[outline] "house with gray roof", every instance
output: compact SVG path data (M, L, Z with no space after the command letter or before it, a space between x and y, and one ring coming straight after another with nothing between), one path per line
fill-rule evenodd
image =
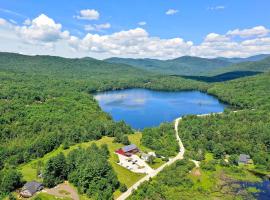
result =
M33 182L27 182L23 187L20 193L20 194L22 197L27 198L32 197L36 192L40 191L44 188L43 184L35 181L31 181Z
M250 163L251 160L249 155L244 154L240 154L238 162L238 164L245 164L245 165Z

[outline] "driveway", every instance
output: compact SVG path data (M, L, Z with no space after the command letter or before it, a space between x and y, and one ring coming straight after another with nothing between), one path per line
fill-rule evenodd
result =
M63 198L64 197L70 198L74 200L80 200L79 196L76 190L77 189L74 189L67 181L63 183L56 186L56 187L49 189L45 188L42 192L45 192L54 196Z

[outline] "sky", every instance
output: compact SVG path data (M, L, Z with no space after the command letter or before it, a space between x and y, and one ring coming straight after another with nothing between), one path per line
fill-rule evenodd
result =
M169 59L187 55L211 58L216 57L246 57L258 54L270 53L270 0L264 0L135 0L55 0L38 1L34 0L0 0L0 51L21 53L31 55L53 55L67 57L92 57L100 59L112 57L152 58Z

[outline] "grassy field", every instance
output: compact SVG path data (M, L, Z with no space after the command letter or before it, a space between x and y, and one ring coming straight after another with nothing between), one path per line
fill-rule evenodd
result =
M61 197L63 198L57 197L56 197L52 195L42 192L38 194L31 198L31 200L34 200L36 198L40 198L42 200L61 200L59 199L64 200L73 200L70 198L65 198Z
M113 140L115 138L108 137L104 137L101 139L96 141L92 141L78 144L72 146L68 149L63 150L63 147L59 147L59 148L47 154L43 157L32 161L26 164L20 166L19 169L23 176L24 180L29 181L35 180L42 181L41 179L37 178L37 169L41 162L41 167L45 163L51 158L55 156L61 152L67 155L70 151L75 149L79 147L85 148L89 147L92 143L96 143L99 146L103 144L107 144L110 152L110 156L109 161L117 175L119 181L129 187L132 185L145 175L134 173L122 167L117 164L118 156L113 152L117 149L122 147L123 145L119 143L114 143ZM135 144L143 151L147 152L152 150L145 147L140 144L140 140L142 136L141 133L135 133L137 134L129 135L129 139L131 143ZM157 159L157 162L152 165L153 169L159 167L164 162ZM121 193L118 189L113 196L118 197ZM84 199L83 197L80 199Z

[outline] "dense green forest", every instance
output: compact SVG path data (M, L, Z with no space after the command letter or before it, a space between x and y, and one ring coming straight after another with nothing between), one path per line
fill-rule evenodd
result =
M177 142L175 138L175 132L174 127L172 123L164 123L159 126L160 127L149 128L145 128L142 132L142 137L141 141L143 145L151 149L155 150L156 154L159 155L166 157L170 157L175 155L179 151L179 147Z
M215 115L204 117L198 117L194 116L186 117L182 120L179 126L179 130L180 136L184 143L186 148L194 159L203 160L206 152L212 153L216 159L224 159L226 155L233 157L237 157L241 154L246 154L250 155L254 162L256 168L270 171L270 116L267 111L262 111L245 110L234 113L231 112L220 115Z
M106 145L102 145L99 149L94 142L89 148L85 149L80 148L72 151L65 157L62 153L52 158L46 163L44 173L44 184L49 187L53 187L65 180L68 180L75 185L78 189L80 193L85 194L90 197L94 199L107 200L112 199L113 193L119 186L119 183L115 174L111 166L108 162L109 153L108 149Z
M226 67L217 69L210 72L210 75L215 75L228 72L239 71L245 71L262 72L268 72L270 69L270 56L266 57L261 57L264 58L264 59L253 62L251 61L236 63Z

